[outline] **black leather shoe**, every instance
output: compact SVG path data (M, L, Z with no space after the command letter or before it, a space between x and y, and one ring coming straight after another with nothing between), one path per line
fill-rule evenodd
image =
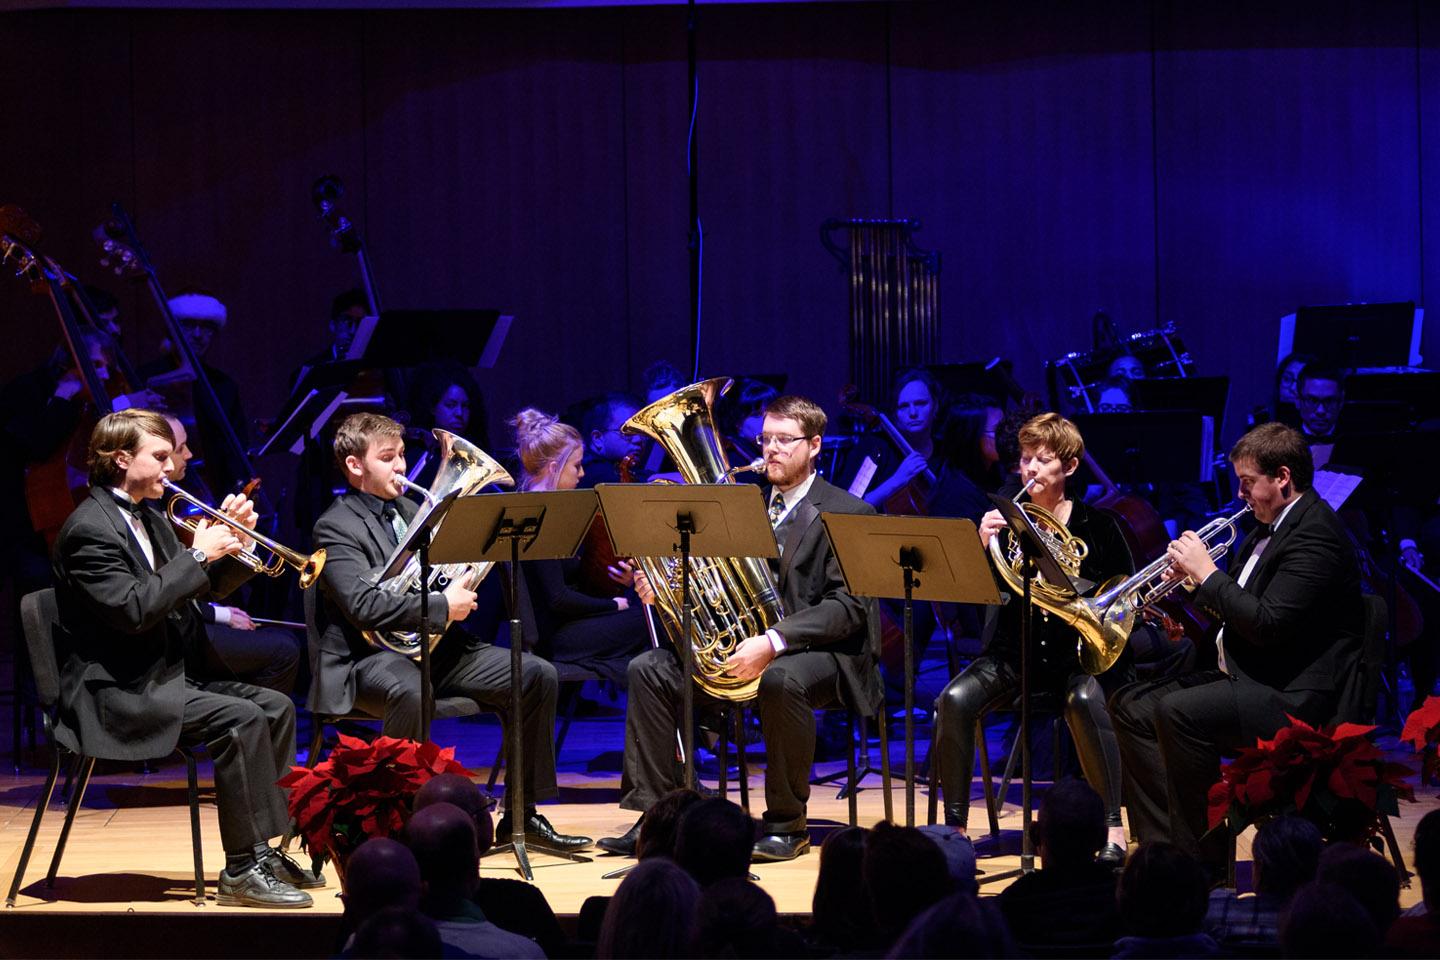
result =
M595 843L590 837L575 835L567 835L558 833L544 816L532 811L527 814L524 824L524 835L526 842L535 844L566 852L585 850ZM506 843L512 838L512 828L508 812L495 828L496 843Z
M260 859L279 880L301 889L323 888L327 881L319 870L307 870L282 850L272 848Z
M312 906L313 902L309 894L276 877L269 867L270 857L263 862L257 862L237 875L232 875L227 868L220 873L216 900L220 905L272 908L303 908Z
M1101 849L1095 858L1097 863L1109 866L1118 871L1124 867L1126 856L1126 849L1118 843L1108 841Z
M614 854L627 857L635 856L639 837L644 820L643 815L634 822L627 832L617 837L605 837L598 840L596 844L599 849Z
M793 860L809 851L811 844L807 833L768 834L760 838L752 847L752 862L780 862Z

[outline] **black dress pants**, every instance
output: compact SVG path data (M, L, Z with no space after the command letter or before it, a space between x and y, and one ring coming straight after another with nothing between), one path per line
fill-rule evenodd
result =
M767 752L765 787L767 807L764 816L766 831L780 833L804 832L816 738L814 710L842 704L839 664L836 654L814 651L787 653L774 659L762 674L756 701ZM654 649L635 657L629 666L626 734L620 803L621 809L644 811L665 794L683 785L683 771L675 756L675 731L680 720L682 682L692 682L683 676L679 658L669 649ZM696 706L718 703L697 690Z
M257 844L284 834L288 825L287 800L275 781L289 771L295 760L295 711L289 698L272 690L235 681L217 681L198 684L186 682L180 743L187 746L205 744L213 763L222 847L229 853L248 853Z
M1168 841L1213 864L1223 861L1225 853L1219 840L1200 844L1207 830L1207 793L1218 779L1221 756L1254 743L1257 737L1269 737L1287 723L1286 713L1311 723L1329 723L1336 705L1333 693L1316 691L1284 692L1213 669L1166 680L1144 681L1118 689L1109 702L1127 773L1126 796L1132 833L1141 841Z
M417 740L421 731L420 663L398 653L383 650L366 658L354 667L355 707L381 718L384 735ZM526 802L547 799L558 794L553 736L558 688L556 671L548 661L523 653L520 689ZM484 643L461 644L453 636L436 649L432 662L434 697L463 697L475 700L478 709L499 711L503 720L509 720L511 655L508 649ZM507 781L514 767L506 763Z
M976 721L982 714L1012 702L1021 686L1019 670L1003 658L987 654L976 659L954 678L936 700L937 728L933 749L945 799L945 815L948 825L966 827L974 763ZM1092 675L1076 674L1067 679L1063 711L1087 782L1098 792L1104 802L1108 826L1121 826L1121 754L1099 682Z
M263 687L288 695L294 690L302 648L299 636L291 631L279 628L262 628L244 630L217 623L205 623L207 642L200 670L203 676L237 680Z

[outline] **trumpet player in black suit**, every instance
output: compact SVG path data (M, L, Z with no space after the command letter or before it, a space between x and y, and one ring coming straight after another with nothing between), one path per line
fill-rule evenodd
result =
M422 727L419 665L411 656L370 644L364 631L418 631L422 602L428 605L428 621L437 632L450 624L432 659L435 696L464 696L487 708L505 712L510 701L510 653L471 636L457 626L476 609L476 592L455 580L442 591L394 592L381 587L376 579L419 509L415 502L400 495L406 468L403 427L391 418L373 413L356 413L341 422L334 441L335 458L350 487L322 514L314 530L314 545L329 553L321 580L322 602L316 605L314 630L320 641L310 700L315 712L340 714L356 708L382 719L385 735L418 739ZM528 803L557 795L553 736L558 683L554 667L540 658L523 655L521 683L526 816L524 831L527 840L566 851L590 846L590 837L561 835ZM510 834L509 814L496 828L499 835Z
M216 896L221 904L276 908L308 907L312 901L302 887L320 887L326 882L267 844L286 831L288 816L276 779L294 763L295 708L286 695L239 681L206 681L187 674L185 662L208 643L197 600L225 597L254 573L233 557L248 547L257 516L251 501L233 493L218 508L234 523L198 521L190 548L183 548L171 523L145 501L160 498L175 467L175 438L164 416L152 411L131 409L105 415L94 427L88 449L90 492L61 528L54 554L61 689L57 741L74 752L114 759L142 760L167 754L178 744L205 744L213 761L220 831L226 857Z
M1139 683L1117 690L1110 703L1129 776L1126 786L1131 827L1140 841L1169 841L1204 859L1215 869L1223 866L1224 852L1199 842L1206 831L1207 790L1218 779L1221 754L1271 736L1293 716L1313 725L1333 722L1362 650L1364 615L1356 554L1340 519L1312 488L1314 469L1307 438L1292 427L1273 422L1251 429L1229 452L1242 498L1252 509L1259 526L1238 545L1227 573L1218 569L1205 543L1189 530L1166 548L1171 564L1166 576L1195 583L1194 601L1220 623L1214 641L1218 667L1160 681Z

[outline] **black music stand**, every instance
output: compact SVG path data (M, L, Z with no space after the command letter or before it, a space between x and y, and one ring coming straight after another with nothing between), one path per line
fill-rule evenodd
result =
M1000 595L973 522L967 519L824 513L820 514L851 595L904 600L904 657L906 826L914 826L915 779L913 706L915 679L913 640L913 600L999 605ZM923 582L916 574L925 573Z
M419 583L427 586L422 592L419 632L420 643L421 723L421 742L429 741L434 709L433 686L431 682L431 646L428 640L430 623L428 598L431 567L430 555L435 531L457 501L459 493L458 488L439 499L424 505L410 522L397 550L377 577L379 583L400 575L412 556L418 557L419 569ZM441 632L446 628L442 623Z
M524 574L517 564L522 560L567 559L575 554L596 513L596 495L590 490L482 494L459 498L449 512L447 522L431 546L437 563L510 562L511 580L509 595L511 662L509 721L506 725L507 753L505 799L512 826L511 840L488 853L514 852L520 874L528 881L533 881L524 834L525 810L525 762L522 737L521 686L523 634L519 611L518 578ZM575 862L588 862L591 858L533 843L534 849Z
M778 558L779 550L759 487L751 484L598 484L595 489L618 556L680 557L681 576L682 636L689 641L692 625L690 601L689 562L691 557L735 557ZM681 721L684 787L695 788L693 737L694 697L692 644L682 641L675 644L682 660Z
M1032 583L1037 569L1046 582L1056 589L1068 589L1078 595L1077 585L1049 551L1034 524L1015 501L993 494L986 494L1005 519L1020 546L1023 558L1023 600L1020 637L1021 653L1020 738L1022 753L1022 849L1019 869L986 876L983 882L990 883L1034 872L1034 848L1030 830L1033 817L1032 768L1029 733L1030 711L1030 675L1032 611L1031 603Z

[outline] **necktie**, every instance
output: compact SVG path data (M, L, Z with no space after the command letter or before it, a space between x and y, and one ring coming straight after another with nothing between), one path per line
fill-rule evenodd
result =
M387 502L382 509L382 516L391 530L394 542L397 546L401 542L409 526L393 502Z
M785 501L783 496L777 492L774 496L771 502L768 513L772 528L777 527L781 519L785 512Z

